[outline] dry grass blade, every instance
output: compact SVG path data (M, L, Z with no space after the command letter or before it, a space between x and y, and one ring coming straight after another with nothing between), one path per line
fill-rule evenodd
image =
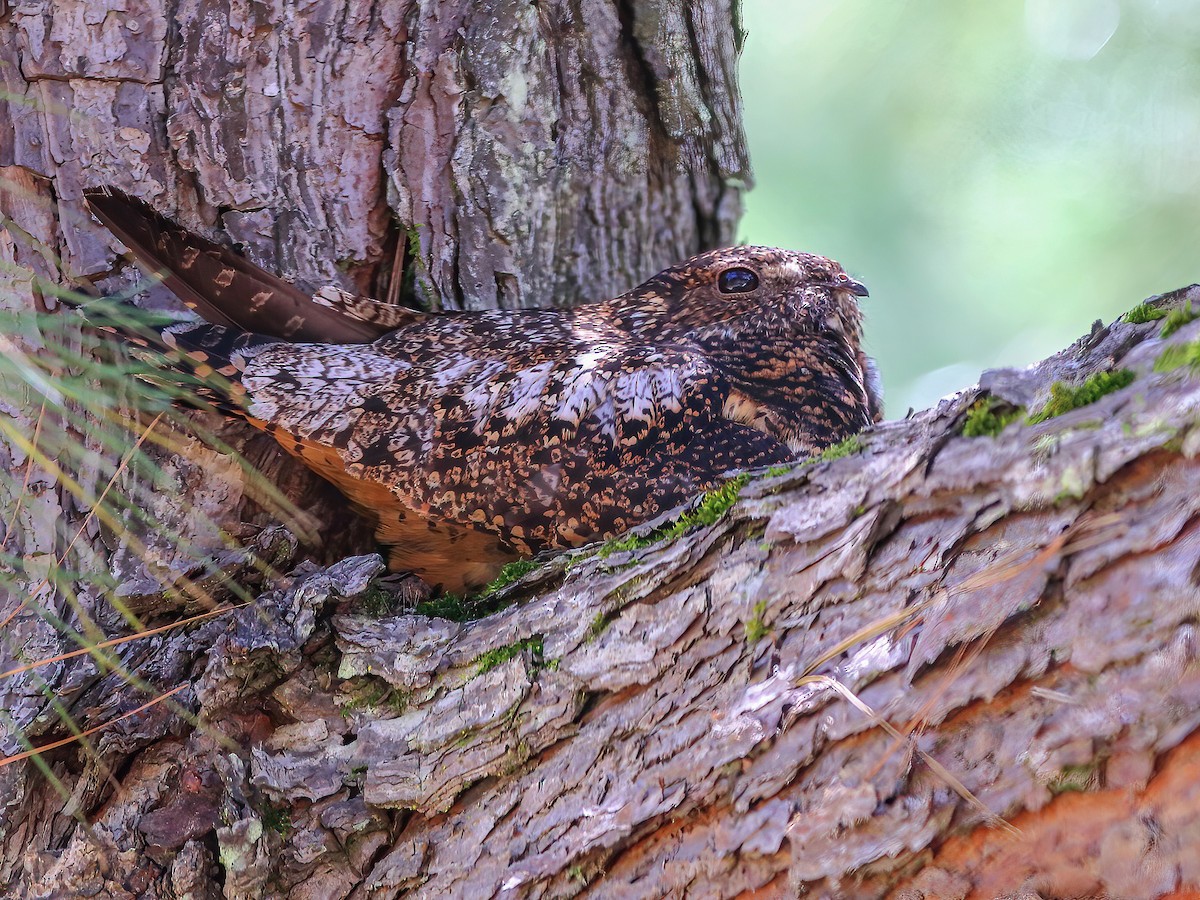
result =
M841 694L893 738L894 742L885 753L885 758L918 735L931 711L959 677L977 660L1002 623L998 623L966 647L959 647L947 668L947 675L926 700L911 721L901 730L881 717L848 688L830 676L811 674L844 653L901 625L914 622L931 607L952 597L1003 584L1021 576L1036 573L1057 556L1066 555L1103 544L1124 526L1118 514L1084 516L1034 554L1018 551L944 591L933 594L923 602L883 617L858 630L823 653L806 666L796 684L825 684ZM916 751L931 769L960 795L987 816L990 822L1015 835L1020 833L1017 828L988 810L970 791L937 760L917 748ZM1070 697L1056 693L1053 699L1059 702L1072 702Z
M34 469L31 460L25 468L21 489L4 529L4 538L5 542L11 536L22 507L28 494L30 479ZM46 401L42 400L32 439L33 446L38 446L46 413ZM8 618L4 622L0 622L0 627L7 623Z
M1000 828L1013 836L1019 836L1023 833L1015 826L993 812L955 776L938 761L926 752L914 746L914 751L929 767L938 776L962 798L984 815L990 825ZM822 685L833 689L871 719L873 723L890 735L900 743L905 743L910 739L897 728L877 713L852 691L830 676L822 675L804 675L796 681L797 686L812 685Z
M1024 575L1034 576L1055 557L1068 555L1095 546L1113 538L1113 529L1124 527L1118 515L1083 516L1032 556L1020 551L1011 554L996 566L990 567L969 577L950 591L951 595L958 596L988 587L998 586ZM947 671L945 682L934 691L918 713L916 721L922 720L962 673L975 662L1003 623L999 621L973 641L968 651L961 648Z
M116 532L124 534L129 545L136 555L149 565L154 556L144 544L129 533L108 509L93 502L95 498L71 475L56 462L40 452L11 424L0 418L0 433L30 456L38 460L38 464L72 495L85 505L89 505L98 520ZM208 591L185 576L176 583L187 597L215 609L218 604ZM126 609L120 610L135 628L144 628L141 622Z
M1088 520L1077 529L1071 529L1058 536L1032 557L1022 551L1007 556L999 563L969 577L946 592L932 595L927 599L913 606L904 608L870 623L831 647L806 666L804 674L811 673L854 647L878 637L896 627L914 620L934 605L950 596L956 596L1004 583L1047 562L1059 553L1069 553L1102 543L1111 537L1111 533L1099 533L1099 530L1119 522L1119 516L1109 515ZM1074 540L1079 531L1090 534L1090 538Z
M904 608L870 623L831 647L813 660L803 671L802 675L808 675L849 650L882 635L896 627L914 620L941 599L941 595L933 595L928 599L911 607Z
M240 549L205 512L185 500L171 509L179 519L159 520L153 499L175 471L161 461L195 452L180 435L187 430L208 447L233 458L245 475L246 495L285 522L302 521L303 516L253 465L207 432L187 409L187 390L163 390L137 380L145 365L112 350L111 340L85 330L83 318L70 311L46 312L40 298L56 297L72 307L91 300L19 264L0 260L0 290L11 283L34 300L0 306L0 385L29 416L0 417L0 441L12 459L25 459L24 473L13 472L3 485L5 534L13 540L2 557L4 603L0 615L4 660L0 681L32 700L5 720L4 730L19 743L7 749L26 751L0 760L0 766L28 759L58 791L61 785L39 754L74 741L107 772L88 736L164 700L196 729L204 726L171 699L186 683L118 718L91 728L88 712L76 723L71 704L58 695L63 669L47 682L40 674L53 664L90 655L103 672L115 673L131 696L121 706L158 694L162 686L146 684L114 648L216 617L246 604L218 606L209 590L251 601L246 588L213 568L217 550ZM108 535L116 536L130 563L140 559L153 578L163 569L150 544L165 542L186 575L172 577L164 589L214 608L164 626L146 629L116 593ZM31 725L40 730L54 723L71 736L36 748L24 735ZM108 614L95 616L97 603L114 609L135 632L112 638ZM24 234L21 244L57 264L53 249ZM267 578L279 574L251 551L245 564ZM29 498L39 489L54 492L37 508ZM129 314L136 321L156 315L134 309ZM57 641L29 659L41 641ZM58 508L55 518L42 513Z
M246 607L248 602L206 611L193 616L133 634L111 639L86 646L79 649L38 660L0 673L0 679L11 677L40 667L148 637L221 615L231 611Z
M1021 576L1035 574L1058 555L1067 555L1102 544L1113 537L1113 529L1123 529L1124 525L1117 514L1084 516L1034 554L1019 551L1005 557L998 563L970 576L945 592L936 594L917 606L885 618L861 630L834 648L839 653L861 640L873 638L890 627L944 599L1003 584ZM1003 623L997 623L971 643L969 647L960 646L947 667L945 678L933 690L912 719L902 730L880 720L880 724L895 738L895 743L887 750L888 755L921 731L928 716L961 675L975 663ZM838 654L831 651L805 670L806 675ZM1054 692L1056 702L1073 702L1069 696ZM935 771L943 768L934 760L927 760ZM838 689L849 694L849 690L837 683ZM952 778L947 771L945 777Z
M57 568L63 566L76 542L85 531L96 515L96 511L102 507L109 493L127 467L130 460L139 449L163 417L160 413L142 432L135 443L122 458L102 492L90 506L88 514L56 561ZM0 628L7 626L18 613L28 605L41 589L49 584L48 576L28 591L27 595L0 623ZM26 480L33 464L32 457L26 473ZM37 444L37 432L32 443ZM43 415L46 406L43 402ZM42 421L39 416L39 428Z
M16 762L43 754L47 752L70 744L92 735L119 722L136 715L168 699L186 688L189 684L182 684L160 695L150 701L132 710L104 723L97 725L66 738L33 748L24 752L0 758L0 768Z

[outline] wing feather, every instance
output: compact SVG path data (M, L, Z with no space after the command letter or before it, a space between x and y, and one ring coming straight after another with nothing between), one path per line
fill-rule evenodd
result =
M715 484L731 469L783 461L792 456L783 442L724 416L731 388L699 353L684 347L661 347L619 342L562 345L561 341L493 342L490 354L420 353L412 334L367 346L279 345L259 351L243 373L250 412L307 441L333 449L351 481L382 483L405 506L439 521L503 537L508 547L523 553L574 546L623 531ZM354 484L338 483L354 497ZM396 358L401 346L410 357Z

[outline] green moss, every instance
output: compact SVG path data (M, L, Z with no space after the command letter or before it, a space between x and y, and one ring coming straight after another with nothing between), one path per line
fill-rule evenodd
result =
M1184 344L1170 346L1164 349L1155 361L1154 370L1158 372L1167 372L1186 366L1193 370L1200 371L1200 340Z
M698 525L714 525L736 501L742 489L750 480L749 475L743 474L731 479L720 487L708 492L694 511L681 517L670 528L670 537L678 536Z
M526 574L538 568L539 564L533 560L521 559L507 564L502 568L496 578L481 591L482 595L492 594L516 582Z
M1046 785L1053 795L1071 792L1085 792L1097 785L1097 770L1095 763L1064 767L1054 779Z
M1179 454L1183 452L1184 444L1184 436L1177 434L1170 438L1162 444L1162 449L1167 452Z
M827 462L848 456L861 450L863 445L858 435L853 435L829 447L820 453L813 456L808 462L812 463Z
M421 260L421 247L420 228L423 226L419 223L414 223L404 227L404 231L406 238L409 255L414 260Z
M512 644L491 650L479 656L474 662L476 669L475 676L483 675L521 654L524 650L529 649L532 654L535 669L544 667L543 635L536 634Z
M632 551L647 547L665 538L668 530L664 527L644 536L630 535L607 542L600 548L597 554L600 558L605 559L617 553Z
M601 547L597 555L603 559L616 553L640 549L665 540L673 540L695 527L715 524L736 501L742 489L750 480L749 474L740 474L719 487L708 492L693 510L682 515L674 522L666 524L646 535L630 535L608 542Z
M358 710L376 710L386 708L400 713L407 709L409 702L409 695L373 678L361 678L345 684L338 698L339 710L343 717L348 717Z
M986 436L993 437L999 435L1008 425L1025 415L1025 408L1021 406L1015 407L990 397L985 397L977 400L969 409L961 432L964 437L972 438Z
M1167 311L1159 308L1153 307L1146 303L1141 303L1126 313L1123 317L1124 321L1133 324L1142 324L1161 319L1167 316Z
M398 596L377 586L371 585L355 602L355 610L361 614L375 618L382 618L391 614L399 607Z
M757 643L770 632L770 628L765 624L764 620L767 607L767 600L761 600L754 605L751 618L747 622L745 626L746 641L752 645Z
M415 609L416 614L462 622L478 620L507 607L513 601L506 599L502 600L494 596L498 591L514 583L530 571L537 569L540 564L532 560L517 560L504 566L494 580L478 592L467 596L444 593L418 604Z
M523 766L533 754L532 747L527 739L520 736L501 759L497 772L502 778L512 777L522 770Z
M607 558L617 553L638 550L666 540L674 540L696 527L714 525L737 500L741 491L752 478L749 474L743 473L732 478L722 485L709 491L696 506L673 522L664 525L645 535L630 535L607 542L597 552L598 557ZM838 459L859 451L863 445L859 437L854 435L828 448L800 464L806 465ZM793 466L782 465L768 468L766 476L777 476L792 471Z
M1167 314L1160 333L1161 338L1168 337L1189 323L1200 317L1200 313L1194 311L1190 302L1183 307L1170 310Z
M1127 369L1108 372L1097 372L1077 386L1071 386L1058 381L1051 385L1051 397L1043 408L1028 417L1029 424L1036 424L1061 415L1073 410L1093 403L1108 394L1124 388L1134 381L1135 374Z
M275 832L285 838L293 831L294 826L286 809L277 807L267 803L261 810L261 819L264 829Z
M416 605L415 612L420 615L431 617L448 619L452 621L468 621L471 617L463 612L464 598L450 593L442 593Z
M753 542L761 540L764 536L766 532L766 521L760 521L758 522L747 522L741 532L744 540L748 542Z
M466 597L448 593L444 593L416 605L415 614L431 617L442 618L457 622L475 621L503 608L508 604L478 595Z
M603 612L596 614L589 625L586 637L585 642L590 643L596 640L607 628L612 620L612 616Z
M1077 467L1068 465L1063 471L1060 478L1060 488L1054 499L1056 505L1081 499L1085 496L1092 483L1091 478Z
M578 550L567 551L565 555L566 559L563 569L564 574L569 573L576 567L582 563L593 558L598 550L594 545L589 546Z

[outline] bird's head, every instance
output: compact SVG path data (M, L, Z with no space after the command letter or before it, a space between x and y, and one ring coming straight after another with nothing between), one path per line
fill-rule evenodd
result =
M711 347L742 348L752 356L755 346L780 339L810 346L813 339L827 348L828 359L839 357L855 360L871 419L880 420L882 413L881 389L875 364L862 350L862 313L858 300L869 295L865 286L847 274L840 264L825 257L782 249L756 246L739 246L706 252L661 272L610 303L607 316L613 324L653 341L673 335Z
M869 295L865 286L848 275L837 262L817 255L761 246L738 246L706 252L662 271L617 300L627 327L652 329L661 335L663 329L680 328L689 329L729 321L748 314L808 332L827 330L841 335L855 348L861 337L861 313L857 299Z

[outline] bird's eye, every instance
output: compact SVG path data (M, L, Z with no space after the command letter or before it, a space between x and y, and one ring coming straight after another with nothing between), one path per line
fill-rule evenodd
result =
M758 276L748 268L736 267L721 272L718 281L719 290L723 293L742 293L755 290L759 284Z

